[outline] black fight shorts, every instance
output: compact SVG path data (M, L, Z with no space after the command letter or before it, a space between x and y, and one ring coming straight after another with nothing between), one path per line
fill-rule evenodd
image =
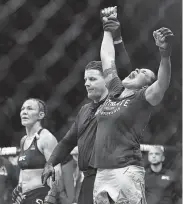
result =
M22 203L20 204L44 204L44 200L50 189L48 186L44 186L46 187L37 188L33 190L29 191L23 194L26 196Z

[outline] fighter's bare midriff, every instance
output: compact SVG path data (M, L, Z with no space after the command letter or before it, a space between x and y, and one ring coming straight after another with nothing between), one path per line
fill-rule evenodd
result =
M21 170L21 177L23 178L21 178L23 182L21 183L22 185L22 191L23 193L37 188L43 187L43 185L41 180L41 176L43 169L28 169L24 170Z

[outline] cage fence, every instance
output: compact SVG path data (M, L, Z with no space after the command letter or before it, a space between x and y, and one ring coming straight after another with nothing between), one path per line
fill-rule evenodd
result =
M90 61L99 59L99 53L102 36L102 29L99 12L102 7L111 6L111 1L97 0L87 0L75 2L74 0L42 0L38 1L28 0L3 0L0 4L0 72L1 110L0 123L2 139L1 146L18 146L20 139L24 134L24 131L20 124L19 115L20 107L25 99L31 97L37 97L46 101L49 111L48 126L58 139L62 138L68 129L79 109L86 101L86 92L83 83L83 75L86 64ZM121 23L122 35L128 52L132 60L133 67L140 66L146 66L151 68L156 72L158 68L159 56L152 37L152 31L164 25L171 28L175 34L175 41L173 45L172 60L172 78L171 85L162 104L157 107L157 112L154 116L146 133L145 144L152 144L168 145L172 144L181 143L181 137L179 121L181 120L181 53L180 43L181 39L181 32L178 23L181 23L181 9L177 10L181 6L181 1L177 0L168 0L155 2L142 0L130 1L116 1L112 3L118 6L118 16Z

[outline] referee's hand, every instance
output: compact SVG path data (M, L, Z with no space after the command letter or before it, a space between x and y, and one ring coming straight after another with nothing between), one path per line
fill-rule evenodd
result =
M47 179L51 176L52 177L52 181L55 181L55 172L54 168L52 164L46 164L43 170L42 176L41 177L43 185L46 185Z

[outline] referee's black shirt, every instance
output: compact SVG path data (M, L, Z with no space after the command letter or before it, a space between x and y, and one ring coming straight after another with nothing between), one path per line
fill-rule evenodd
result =
M100 105L104 103L105 99L98 103L94 103L92 102L83 106L77 116L69 131L68 131L66 135L58 144L52 154L48 162L49 163L53 163L51 164L55 165L59 163L62 163L72 150L74 147L78 145L78 149L79 153L78 158L79 167L81 171L85 171L88 170L89 164L89 160L90 160L94 145L94 142L96 137L97 125L97 121L95 115L95 113ZM116 66L120 76L124 79L128 74L128 72L132 70L130 59L127 52L126 51L123 41L120 43L115 45L116 59Z
M82 107L77 116L69 131L68 131L66 135L58 144L54 150L49 160L49 162L55 165L59 163L62 163L72 150L75 146L78 146L78 153L79 151L78 160L78 164L81 171L85 171L88 169L89 165L90 158L92 153L96 134L97 126L97 119L96 121L95 113L98 107L103 103L105 99L98 103L94 103L92 102L87 104Z

